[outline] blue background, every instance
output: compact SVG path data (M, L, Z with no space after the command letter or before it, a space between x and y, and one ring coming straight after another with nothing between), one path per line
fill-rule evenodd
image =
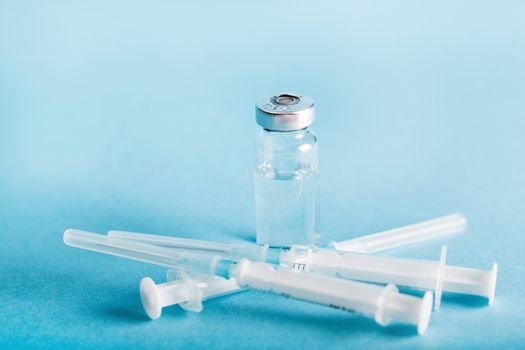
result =
M267 348L439 348L521 346L525 344L523 295L525 204L525 6L523 2L446 1L432 4L418 1L385 2L235 2L25 1L1 1L0 10L0 348L32 347ZM146 274L162 282L164 269L67 247L62 242L63 230L72 227L98 232L119 229L228 241L254 240L253 169L255 132L254 101L280 91L296 91L313 96L317 104L316 130L321 143L323 241L341 240L454 212L463 212L470 221L466 234L391 252L398 256L438 258L440 243L449 244L448 263L488 269L495 260L501 265L494 306L486 307L483 299L446 295L440 312L434 313L427 334L418 338L413 327L396 324L384 329L357 315L268 294L250 291L206 302L202 314L187 313L176 307L167 309L158 321L149 321L142 311L137 286Z

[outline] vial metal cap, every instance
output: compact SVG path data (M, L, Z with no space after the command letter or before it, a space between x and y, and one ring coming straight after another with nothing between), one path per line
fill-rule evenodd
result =
M313 123L314 119L314 102L311 97L292 93L281 93L265 99L256 104L256 122L263 128L273 131L290 131L299 130L307 127Z

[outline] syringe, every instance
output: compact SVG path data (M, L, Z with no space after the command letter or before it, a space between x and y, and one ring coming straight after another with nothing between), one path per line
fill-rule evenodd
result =
M432 305L432 293L428 292L421 298L399 293L394 284L385 287L283 268L279 269L262 262L253 262L244 258L237 262L219 255L182 252L173 249L118 239L109 240L107 236L71 229L64 232L64 243L76 247L163 266L186 269L199 273L221 276L228 279L232 277L236 278L239 287L261 290L359 313L371 318L384 327L391 319L417 325L418 334L423 334L428 326ZM159 295L170 295L168 291ZM162 306L170 302L161 301Z
M493 263L491 270L486 270L446 265L447 246L442 247L439 261L423 260L342 252L326 249L319 249L306 246L292 246L289 251L283 251L280 256L281 265L296 269L345 278L362 281L380 283L390 283L422 290L434 290L435 295L434 306L435 310L439 310L442 292L460 293L481 296L488 299L488 304L492 305L494 299L497 276L497 264Z
M418 334L424 334L428 325L432 304L432 292L425 292L423 299L399 293L395 285L389 284L385 287L333 278L325 276L284 269L277 269L269 264L242 259L238 263L232 264L225 275L237 279L237 283L242 287L272 292L345 310L359 313L372 318L380 325L385 326L392 320L402 321L417 325ZM181 294L180 280L172 281L157 285L149 278L144 278L141 284L141 293L144 306L148 314L159 315L162 307L178 304L185 294Z
M435 290L435 302L434 307L437 311L440 307L442 291L476 295L486 297L490 306L494 299L497 271L496 263L490 271L446 265L446 249L442 249L440 261L434 261L375 256L336 251L305 246L293 245L289 251L246 243L237 243L227 244L173 237L116 231L111 231L107 234L111 238L126 239L174 248L208 250L221 253L238 260L243 257L253 260L284 265L290 268L363 281L388 284L392 283L418 289ZM435 236L437 231L450 232L453 228L457 230L467 223L459 213L390 231L386 235L378 234L373 235L379 237L377 247L385 242L400 242L402 238L395 238L403 235L405 230L410 237L409 241L413 243L413 237L430 232ZM373 242L374 238L367 241Z

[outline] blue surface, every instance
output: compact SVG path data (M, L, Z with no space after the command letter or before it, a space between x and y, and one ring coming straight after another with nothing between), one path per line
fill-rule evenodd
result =
M523 347L525 342L523 293L525 205L525 27L523 2L446 1L431 5L418 2L267 2L256 4L238 2L148 3L121 1L60 2L4 1L0 2L0 325L0 348L132 347L165 348L400 348ZM228 242L254 239L253 179L254 101L284 89L313 95L317 103L316 131L320 139L324 241L338 240L456 212L463 212L471 222L466 234L445 240L449 247L449 263L488 269L495 260L501 267L494 306L486 307L483 299L446 295L440 313L434 313L426 336L417 337L413 327L397 325L382 329L370 320L338 310L252 291L208 301L202 314L187 313L177 308L166 309L162 318L151 323L143 313L138 294L138 281L147 274L162 282L163 269L67 247L62 242L63 230L72 227L99 232L117 229L181 235ZM391 254L411 257L438 258L441 241L397 250Z

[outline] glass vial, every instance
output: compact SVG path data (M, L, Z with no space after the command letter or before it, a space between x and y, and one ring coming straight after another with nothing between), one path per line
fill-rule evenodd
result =
M319 225L319 191L318 146L317 138L309 128L314 120L314 100L307 96L286 93L275 95L262 101L256 105L256 121L262 128L257 135L257 151L255 175L256 229L256 240L258 244L266 244L277 247L288 247L293 244L318 244L320 238Z

